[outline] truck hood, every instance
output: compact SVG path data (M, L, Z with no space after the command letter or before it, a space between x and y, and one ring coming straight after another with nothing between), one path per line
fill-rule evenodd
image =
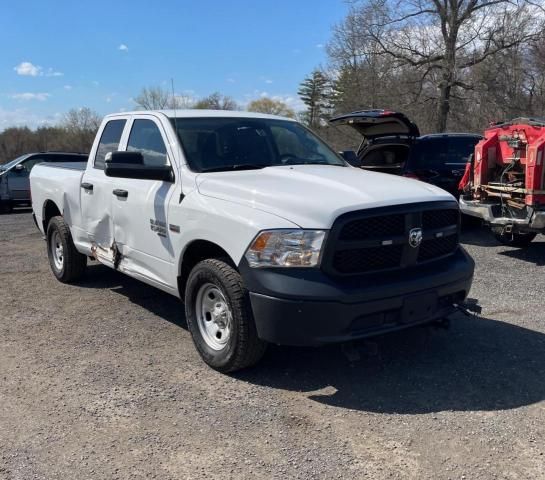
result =
M416 180L384 174L366 171L351 167L311 165L269 167L259 170L207 173L199 174L196 180L199 192L203 195L248 206L270 213L288 220L303 228L320 228L329 229L338 216L349 211L408 203L455 200L450 194L436 187Z

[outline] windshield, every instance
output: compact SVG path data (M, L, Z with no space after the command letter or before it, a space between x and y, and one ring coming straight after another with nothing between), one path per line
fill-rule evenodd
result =
M480 139L478 136L458 136L454 137L442 137L417 140L411 149L408 161L408 165L411 170L434 170L446 168L463 166L467 163L469 156L473 153L475 146Z
M264 168L274 166L311 164L345 166L345 162L322 141L303 126L295 122L281 120L228 117L224 118L208 117L210 118L182 118L172 119L172 123L178 134L187 160L192 169L199 172L222 171Z
M5 164L0 165L0 169L5 170L9 169L30 155L27 154L25 155L23 155Z

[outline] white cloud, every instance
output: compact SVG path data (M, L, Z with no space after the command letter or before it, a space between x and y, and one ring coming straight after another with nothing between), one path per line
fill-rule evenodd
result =
M274 83L272 82L274 81L270 79L266 79L265 82L265 83L270 84Z
M68 90L72 90L73 87L70 85L64 85L63 89L64 87L64 89L70 91Z
M324 44L320 43L318 44L316 44L316 48L319 48L320 49L324 47Z
M297 95L285 94L278 94L271 97L275 101L281 101L296 112L302 111L306 109L306 105L302 101Z
M28 92L24 93L18 93L10 95L10 98L17 100L28 101L33 100L44 101L48 99L51 95L48 93L33 93Z
M50 67L44 72L43 67L35 65L30 62L25 61L14 67L14 69L18 75L25 76L31 76L35 77L38 76L55 77L59 77L65 74Z
M294 54L299 54L301 53L301 49L300 49L296 48L298 49L293 49L292 52Z
M92 83L95 87L98 87L100 84L100 82L96 80L93 80Z
M27 126L31 128L36 128L42 126L58 124L62 118L62 114L58 112L50 115L38 115L33 109L29 110L23 108L12 110L5 110L0 107L0 130L14 126Z
M59 71L56 71L50 67L45 74L45 76L50 77L59 77L64 75L64 73Z
M229 83L234 83L236 82L234 78L228 78L225 80Z
M126 52L128 52L129 49L127 45L122 43L122 44L119 45L118 50Z
M18 75L25 76L37 76L42 74L42 67L34 65L30 62L25 61L14 67L14 69Z

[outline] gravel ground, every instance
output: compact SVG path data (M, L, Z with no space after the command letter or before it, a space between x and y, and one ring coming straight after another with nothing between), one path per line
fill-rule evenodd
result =
M545 479L545 242L542 236L526 251L496 245L483 230L464 234L464 243L478 264L472 294L483 306L482 318L454 317L450 331L422 328L386 336L348 348L338 346L316 349L273 347L258 367L232 376L221 375L204 366L194 349L183 318L182 306L175 298L94 263L78 286L61 285L50 273L44 245L28 211L0 216L0 479L199 479L256 478L481 479Z

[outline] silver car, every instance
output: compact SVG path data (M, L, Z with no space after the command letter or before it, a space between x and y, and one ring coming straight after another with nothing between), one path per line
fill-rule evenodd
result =
M31 204L31 200L29 176L32 169L37 163L48 162L62 163L71 162L86 162L88 154L56 152L41 152L39 153L32 153L23 155L7 163L0 166L0 211L11 211L13 207L18 205L25 206Z

